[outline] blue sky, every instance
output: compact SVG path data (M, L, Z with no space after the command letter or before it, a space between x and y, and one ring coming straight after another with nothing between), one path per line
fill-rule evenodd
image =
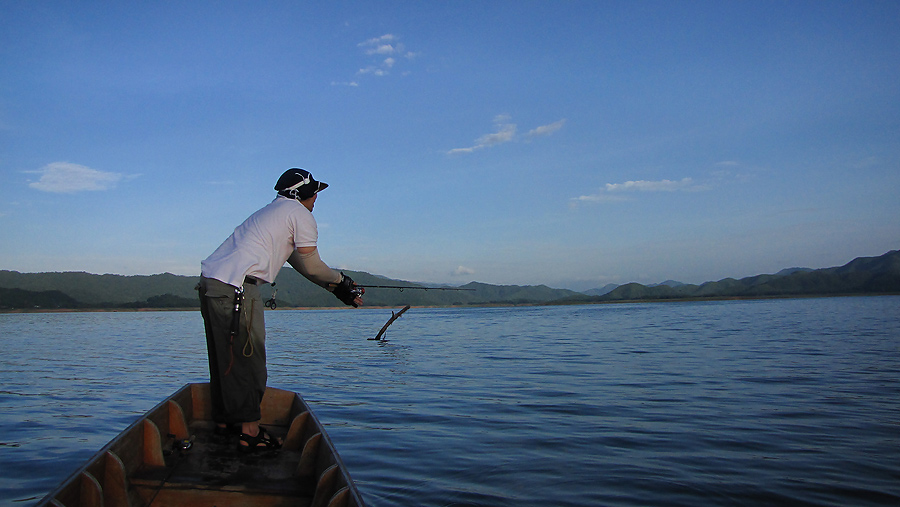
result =
M80 2L33 1L0 3L0 270L197 275L200 264L245 217L274 198L273 185L284 169L302 166L330 185L316 204L322 258L330 265L408 280L450 283L539 284L583 290L611 283L699 282L774 272L789 266L826 267L900 248L900 3L892 1L698 2L505 1L489 2Z

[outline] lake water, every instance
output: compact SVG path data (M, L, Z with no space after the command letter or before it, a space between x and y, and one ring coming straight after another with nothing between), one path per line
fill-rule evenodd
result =
M390 317L390 310L378 309L267 312L269 385L300 392L325 425L369 506L615 506L900 505L900 296L879 297L465 309L411 309L389 327L386 342L368 341ZM205 344L199 312L0 314L0 505L32 505L145 411L185 383L207 380Z

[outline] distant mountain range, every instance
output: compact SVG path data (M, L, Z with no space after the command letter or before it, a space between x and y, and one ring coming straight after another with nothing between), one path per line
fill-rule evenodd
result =
M583 292L585 294L591 296L601 296L609 293L622 285L618 284L608 284L602 287L588 290ZM665 286L676 287L685 285L684 283L673 280L668 280L655 284L647 285L647 287L655 287L665 285Z
M881 256L858 258L843 266L815 270L807 268L789 268L772 275L760 275L739 279L729 278L697 285L669 281L656 285L647 286L636 283L631 283L605 290L608 286L594 291L603 293L567 298L558 302L567 303L687 299L706 299L817 296L900 293L900 251L891 251Z
M14 271L0 271L0 311L32 309L64 309L87 310L93 309L184 308L199 308L196 286L200 278L167 274L145 276L100 275L78 272L21 273ZM537 304L578 295L577 292L543 286L492 285L473 282L459 288L472 289L464 291L408 289L404 290L372 288L366 291L365 306L400 306L408 304L418 306ZM297 307L333 307L342 305L333 295L308 281L291 268L282 268L274 286L261 286L263 299L269 298L277 288L276 300L278 308ZM405 287L423 287L419 284L391 279L363 272L345 270L346 274L362 285L387 285Z
M526 304L568 304L660 300L782 297L876 294L900 294L900 251L891 251L881 256L858 258L843 266L823 269L789 268L772 275L759 275L738 280L731 278L699 285L685 284L671 280L648 286L635 283L598 288L584 293L544 286L493 285L474 282L460 287L472 291L368 289L365 298L366 306L472 306ZM198 308L199 304L195 288L199 277L180 276L167 273L147 276L100 275L78 272L24 273L0 270L0 311L29 310L151 309ZM278 307L332 307L341 305L333 296L307 280L290 268L283 268L275 286L262 286L263 297L268 298L276 288ZM361 285L393 285L407 287L423 287L418 284L355 271L344 271Z

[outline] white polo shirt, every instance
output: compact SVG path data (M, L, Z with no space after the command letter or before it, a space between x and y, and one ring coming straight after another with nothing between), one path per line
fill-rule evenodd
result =
M249 217L206 259L201 264L201 276L215 279L239 288L247 275L269 283L275 280L278 273L295 249L301 247L315 247L317 243L317 224L311 212L297 200L278 195L276 199Z

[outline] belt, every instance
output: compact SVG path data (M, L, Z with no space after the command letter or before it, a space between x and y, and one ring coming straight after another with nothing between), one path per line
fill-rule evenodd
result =
M246 284L255 285L259 284L260 280L257 279L246 275L243 283Z

